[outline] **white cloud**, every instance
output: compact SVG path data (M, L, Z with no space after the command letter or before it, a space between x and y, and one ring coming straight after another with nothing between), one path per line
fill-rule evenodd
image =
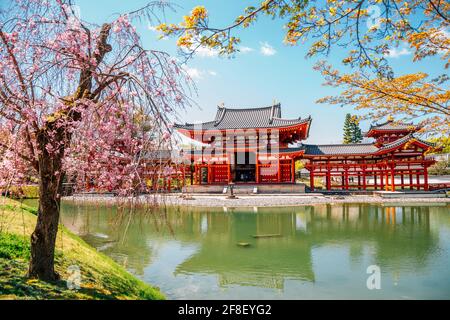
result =
M206 77L204 76L217 76L217 72L213 70L203 70L193 67L186 67L188 66L184 67L184 68L188 75L194 80L200 80L204 78Z
M202 79L203 77L203 72L200 70L196 68L185 67L185 69L187 73L192 79L197 80Z
M219 53L218 50L209 48L207 47L199 47L195 52L197 56L204 57L216 57L218 54Z
M272 56L276 54L278 52L267 42L263 42L265 43L260 43L261 46L260 49L261 54L265 56Z
M254 51L254 49L249 47L243 46L241 47L239 47L239 49L240 53L244 54Z
M400 56L409 55L411 54L411 51L410 51L406 48L399 49L395 48L391 49L387 50L389 51L383 55L388 58L399 58Z

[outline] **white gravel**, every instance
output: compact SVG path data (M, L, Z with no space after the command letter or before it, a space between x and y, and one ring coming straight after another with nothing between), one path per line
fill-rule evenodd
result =
M263 195L238 195L236 199L229 199L225 196L221 195L191 195L189 199L174 194L170 195L163 195L139 196L138 201L178 206L205 207L258 207L281 206L292 206L322 204L349 203L398 203L419 204L430 205L435 204L450 205L450 198L434 198L426 197L420 198L419 194L417 198L383 198L378 196L362 195L341 196L316 194L276 195L265 194ZM114 197L96 195L94 196L77 196L65 197L64 200L77 202L104 203L113 204L117 202L126 201L126 198Z

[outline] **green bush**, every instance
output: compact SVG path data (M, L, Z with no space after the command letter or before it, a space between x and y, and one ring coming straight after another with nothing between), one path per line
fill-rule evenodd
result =
M450 174L450 161L437 161L435 164L430 167L428 171L430 175L445 175Z
M26 185L22 186L13 186L4 191L3 192L10 197L14 199L35 199L39 198L39 186L37 185Z
M9 259L18 259L16 258L29 259L30 257L30 241L24 237L12 234L4 233L0 233L0 258Z

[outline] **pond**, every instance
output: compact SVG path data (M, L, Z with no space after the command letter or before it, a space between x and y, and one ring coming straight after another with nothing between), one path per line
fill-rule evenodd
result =
M113 207L89 205L77 205L67 201L63 205L62 221L64 225L81 236L84 240L122 265L143 281L159 287L169 299L450 299L450 210L448 205L381 206L364 204L325 205L279 208L168 209L150 213L123 214ZM381 285L380 289L368 290L367 281L369 277Z

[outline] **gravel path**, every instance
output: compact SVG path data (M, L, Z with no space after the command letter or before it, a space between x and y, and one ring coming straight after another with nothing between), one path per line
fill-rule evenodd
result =
M200 207L254 207L287 206L345 203L418 203L426 205L437 204L450 205L450 198L431 198L427 197L423 198L384 198L377 196L360 195L342 196L335 196L318 194L314 195L309 194L287 195L272 195L267 194L263 195L240 195L235 199L229 199L225 196L221 195L191 195L190 200L176 195L140 196L138 201L165 203L166 205ZM80 202L96 202L112 204L117 201L122 201L127 199L114 197L106 197L99 195L94 196L75 196L63 198L65 200Z

